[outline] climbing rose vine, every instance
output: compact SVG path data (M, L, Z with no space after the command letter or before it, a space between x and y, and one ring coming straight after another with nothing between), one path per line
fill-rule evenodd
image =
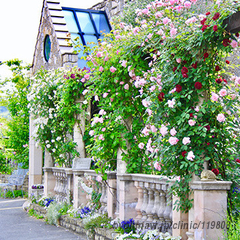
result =
M235 161L237 155L239 120L238 115L240 78L232 74L229 67L234 66L229 57L238 47L238 34L227 32L224 20L238 10L238 1L219 1L208 4L207 8L202 13L196 1L174 1L155 1L147 5L145 9L137 9L134 27L123 22L119 23L100 45L94 49L93 54L87 58L92 71L90 80L91 84L87 97L93 97L101 110L94 118L91 126L92 146L90 151L104 166L104 160L108 160L106 165L111 166L111 161L116 160L118 148L122 149L123 158L128 164L127 171L132 172L151 172L150 166L155 167L159 174L175 177L179 176L170 189L180 197L180 209L187 211L191 206L191 202L188 198L189 186L193 174L199 176L204 164L215 172L219 172L218 179L233 180L233 188L239 179L239 163Z

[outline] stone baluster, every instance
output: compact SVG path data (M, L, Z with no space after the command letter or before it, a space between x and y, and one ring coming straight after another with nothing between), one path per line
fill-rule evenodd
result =
M138 191L138 200L135 210L136 208L137 215L135 219L137 221L139 221L143 216L142 217L141 207L143 203L143 190L140 185L143 183L140 184L140 182L136 181L135 180L134 184Z
M146 182L145 185L148 191L148 204L146 209L147 219L146 221L149 223L152 223L153 219L152 208L153 210L154 204L154 191L153 189L155 188L155 184L154 183L150 183Z
M167 204L164 212L164 216L166 227L166 231L170 231L171 229L171 224L172 218L171 220L172 204L172 194L170 194L167 190L167 196L166 194L167 200Z
M155 184L154 193L154 206L152 210L153 219L153 223L157 223L159 219L158 215L158 211L160 208L160 195L161 185L159 184Z
M159 224L158 228L163 232L164 228L163 228L165 220L164 219L164 213L166 206L166 194L164 190L164 186L165 187L162 183L160 186L159 192L160 196L160 203L158 212Z
M147 220L147 216L146 211L148 203L148 193L147 188L146 188L144 183L142 182L140 182L140 186L143 190L143 202L141 207L142 217L140 221L142 223L146 221Z

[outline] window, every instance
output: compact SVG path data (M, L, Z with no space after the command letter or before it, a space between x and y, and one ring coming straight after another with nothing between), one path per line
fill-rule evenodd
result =
M47 62L49 61L51 49L51 43L49 35L46 35L44 42L44 57Z
M112 30L108 20L106 13L103 11L88 10L68 8L62 7L64 15L67 25L68 29L71 34L72 41L78 37L79 37L80 43L85 46L85 45L91 47L91 42L98 43L98 40L103 38L104 33L108 33ZM81 69L86 66L86 61L81 58L84 54L80 52L78 58L78 65Z

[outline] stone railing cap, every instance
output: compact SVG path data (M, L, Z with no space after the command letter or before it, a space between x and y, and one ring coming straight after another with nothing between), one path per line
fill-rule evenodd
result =
M190 185L193 190L230 190L230 189L232 182L228 181L195 181L190 184Z

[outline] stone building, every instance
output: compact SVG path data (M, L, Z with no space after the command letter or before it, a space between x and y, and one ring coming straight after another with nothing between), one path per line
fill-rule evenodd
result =
M48 70L63 67L70 68L74 66L84 67L86 63L81 57L83 56L82 51L78 54L74 52L74 48L70 44L78 36L82 45L88 45L88 42L93 42L97 43L102 37L102 33L111 31L111 27L109 21L112 17L121 13L124 4L127 0L107 0L100 2L92 7L91 9L81 9L71 8L67 6L62 6L60 0L43 0L43 4L36 43L31 71L33 75L41 68L48 69ZM34 128L32 119L30 119L30 129L29 172L29 192L30 194L32 184L38 184L42 183L42 151L40 148L36 147L32 134Z

